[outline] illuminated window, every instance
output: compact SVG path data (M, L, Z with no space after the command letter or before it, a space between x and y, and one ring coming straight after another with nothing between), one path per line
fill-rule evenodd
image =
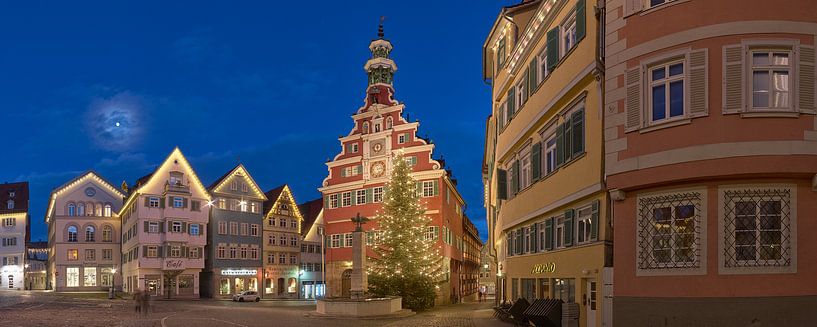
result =
M69 287L79 287L79 268L77 267L69 267L67 268L66 269L66 286Z
M156 246L147 246L147 254L146 252L147 257L154 258L158 257L158 247Z
M97 282L97 272L96 267L84 267L84 281L83 285L86 286L96 286Z
M112 208L110 204L105 204L104 209L104 216L107 217L111 217L112 215Z
M70 261L74 261L78 260L78 249L69 249L67 252L67 260Z

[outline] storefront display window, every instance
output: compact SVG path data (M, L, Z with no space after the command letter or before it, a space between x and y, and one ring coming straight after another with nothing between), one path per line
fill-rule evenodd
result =
M79 285L79 268L76 267L66 268L66 286L69 287L78 287Z
M536 299L536 279L532 278L521 278L521 289L522 293L521 296L530 302Z
M265 281L265 292L268 293L273 293L273 286L272 279L270 278L266 278Z
M257 278L250 278L248 281L247 290L254 291L258 292L258 287Z
M237 294L245 290L244 279L242 278L235 278L234 280L235 290L234 294Z
M229 278L221 278L220 282L219 293L221 295L229 295L230 293L230 282Z
M566 302L571 303L575 302L575 279L569 278L571 279L554 279L554 298L560 299Z
M194 293L194 279L193 275L180 275L178 278L178 294L184 295L184 294L188 295Z
M84 270L84 286L96 286L97 282L97 272L96 267L85 267Z
M288 291L290 293L296 293L298 285L297 284L297 280L294 278L289 278L289 282Z

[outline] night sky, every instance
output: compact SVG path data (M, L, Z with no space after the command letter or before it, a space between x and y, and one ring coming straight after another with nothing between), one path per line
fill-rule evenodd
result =
M354 124L349 116L362 105L367 81L363 65L369 57L368 43L375 38L379 16L386 15L385 34L395 47L392 56L399 68L395 76L396 100L405 103L411 120L420 119L419 135L431 138L436 145L435 156L443 155L468 203L467 212L485 240L487 236L482 198L481 173L485 120L490 112L490 88L481 77L481 47L501 7L513 1L348 1L182 2L176 1L119 3L82 1L22 1L0 4L0 110L4 143L0 163L0 181L30 181L31 193L32 241L47 239L43 220L50 190L92 168L119 187L123 179L130 183L153 170L178 145L206 186L241 161L264 190L286 183L292 187L297 201L304 202L319 197L318 187L327 174L325 162L341 150L337 137L348 133Z

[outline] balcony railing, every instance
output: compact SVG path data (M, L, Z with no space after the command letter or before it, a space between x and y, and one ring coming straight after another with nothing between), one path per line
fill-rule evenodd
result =
M179 193L190 194L190 187L189 183L184 183L178 182L174 183L166 182L165 187L164 189L165 193L173 192L174 193Z

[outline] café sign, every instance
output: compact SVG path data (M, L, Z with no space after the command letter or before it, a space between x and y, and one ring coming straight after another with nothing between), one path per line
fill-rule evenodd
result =
M551 262L549 263L543 263L534 265L531 272L533 274L538 274L551 273L555 272L555 263Z
M255 269L222 269L221 272L222 275L233 276L252 276L257 275L257 270Z
M176 259L166 259L163 264L162 269L165 270L184 270L185 268L185 262L184 260Z

